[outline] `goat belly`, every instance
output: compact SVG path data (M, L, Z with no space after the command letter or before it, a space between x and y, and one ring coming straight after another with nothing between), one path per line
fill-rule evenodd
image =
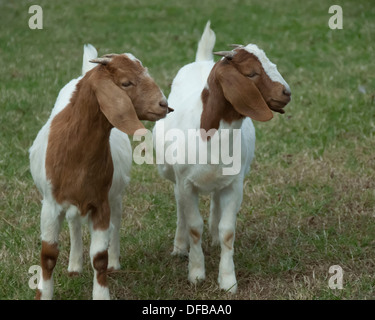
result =
M238 177L237 175L229 176L223 176L222 171L223 166L217 165L202 165L202 163L197 171L198 166L195 166L194 170L191 170L190 174L187 176L187 180L191 181L194 186L202 193L206 194L214 191L220 189L224 188L232 183Z

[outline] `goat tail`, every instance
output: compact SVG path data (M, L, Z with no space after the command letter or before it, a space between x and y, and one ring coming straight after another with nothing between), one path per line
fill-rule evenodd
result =
M215 44L216 38L216 36L214 32L210 27L210 21L208 21L205 27L204 31L200 40L198 44L198 47L196 55L196 61L208 61L213 60L213 49Z
M84 47L83 58L82 71L82 75L86 75L84 74L89 71L97 65L94 63L88 62L92 59L98 58L97 57L98 54L96 48L90 44L85 44Z

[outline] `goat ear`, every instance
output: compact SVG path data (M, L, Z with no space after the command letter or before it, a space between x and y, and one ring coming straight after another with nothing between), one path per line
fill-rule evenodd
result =
M240 73L237 69L230 65L224 65L218 71L218 79L221 85L225 97L232 105L237 112L244 116L246 116L258 121L267 121L273 118L272 112L266 103L258 89L252 81Z
M108 120L113 126L129 135L133 135L137 129L145 129L145 128L138 118L135 110L130 98L118 87L109 79L103 79L95 82L94 90L101 110Z

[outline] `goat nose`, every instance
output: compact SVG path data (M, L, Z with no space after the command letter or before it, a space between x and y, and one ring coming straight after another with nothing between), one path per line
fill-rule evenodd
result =
M283 94L287 96L291 96L291 91L288 89L284 88L283 93Z
M167 100L164 100L163 98L163 100L159 102L159 105L164 108L168 108L168 104Z
M163 99L163 100L159 102L159 104L162 108L166 108L167 109L167 113L173 112L175 110L171 108L170 108L168 104L168 101L165 99Z

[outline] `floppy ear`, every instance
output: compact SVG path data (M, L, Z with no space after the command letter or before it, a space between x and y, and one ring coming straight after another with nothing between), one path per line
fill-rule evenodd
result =
M258 89L252 81L240 73L237 69L230 65L223 65L217 72L217 78L221 86L225 97L232 105L237 112L244 116L246 116L258 121L267 121L273 118L272 112L266 103Z
M118 87L109 79L101 79L95 82L94 90L101 110L108 120L113 126L129 135L133 135L136 130L145 128L138 118L137 114L131 101L127 94Z

